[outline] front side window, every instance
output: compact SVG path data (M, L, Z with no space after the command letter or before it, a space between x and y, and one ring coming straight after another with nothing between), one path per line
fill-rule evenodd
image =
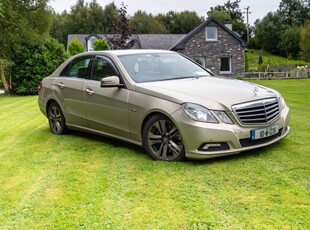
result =
M218 39L217 27L209 26L207 26L205 30L205 33L206 41L217 41Z
M118 75L112 65L109 61L104 59L98 58L93 61L92 76L92 80L102 81L100 79L111 76L116 76Z
M78 58L74 60L67 66L64 69L61 73L60 76L70 77L85 78L85 79L88 78L89 74L89 70L90 58L89 56L85 57Z
M229 57L222 57L220 61L221 61L220 64L220 72L223 73L229 73L233 72L231 70L231 58Z

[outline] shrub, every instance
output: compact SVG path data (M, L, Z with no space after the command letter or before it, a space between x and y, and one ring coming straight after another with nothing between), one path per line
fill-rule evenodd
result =
M83 53L84 51L84 47L82 43L78 40L75 37L70 44L68 48L68 49L70 56L77 55L75 54Z
M36 94L38 85L43 78L49 75L63 62L69 57L65 50L64 46L54 39L48 37L41 46L37 47L34 51L29 51L24 53L24 62L19 64L15 70L15 90L17 94L28 95Z
M105 40L101 39L99 39L95 41L94 44L94 49L95 51L106 50L109 48L108 44Z

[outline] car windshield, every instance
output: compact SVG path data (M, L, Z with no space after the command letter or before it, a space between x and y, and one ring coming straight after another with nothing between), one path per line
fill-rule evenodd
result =
M136 82L147 82L168 80L190 78L196 78L206 76L212 76L209 72L194 62L176 53L150 53L148 54L141 54L127 55L119 56L119 58L124 67L132 79Z

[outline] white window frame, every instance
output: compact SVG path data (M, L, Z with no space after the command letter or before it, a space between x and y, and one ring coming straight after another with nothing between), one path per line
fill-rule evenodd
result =
M94 49L94 42L98 39L95 37L91 37L90 39L89 37L88 44L88 48L87 46L88 50L86 51L93 51Z
M205 29L205 37L206 41L218 41L218 28L215 26L206 26ZM208 38L208 29L214 29L215 37L210 38L209 36Z
M220 74L231 74L232 72L232 64L231 57L227 56L224 56L220 58ZM222 63L222 59L223 59L226 58L230 61L228 62L229 66L229 70L227 72L226 70L224 71L221 70Z

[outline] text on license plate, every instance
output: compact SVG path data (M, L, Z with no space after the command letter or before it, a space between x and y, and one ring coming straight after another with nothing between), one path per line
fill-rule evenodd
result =
M274 125L276 126L273 126L261 129L253 130L251 130L251 140L255 140L259 139L264 138L275 135L276 134L279 132L279 128L278 125Z

